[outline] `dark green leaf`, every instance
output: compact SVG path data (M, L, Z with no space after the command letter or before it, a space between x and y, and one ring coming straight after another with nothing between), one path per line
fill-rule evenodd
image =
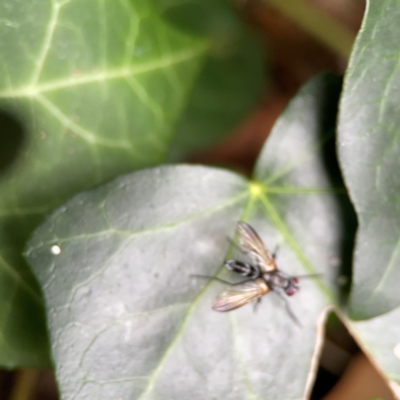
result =
M189 153L201 150L222 139L243 117L265 88L265 75L263 57L259 46L254 37L247 32L230 4L225 0L155 0L156 5L167 18L182 30L207 38L210 48L204 67L192 91L184 114L179 124L177 135L174 140L170 153L170 158L176 160Z
M399 101L400 70L399 65L400 3L395 0L369 1L362 29L357 39L347 73L340 109L339 138L339 152L342 169L351 197L357 212L359 226L354 261L354 267L350 314L353 319L371 318L391 310L399 305L398 284L400 280L400 226L399 222L400 208L399 196L400 190L400 151L399 128L400 124Z
M338 136L339 152L342 170L358 216L359 227L355 252L350 316L355 319L373 318L367 321L351 322L349 327L361 346L387 377L394 392L400 395L400 343L400 317L398 287L400 272L398 251L400 238L398 194L400 189L400 180L398 174L400 154L398 131L400 120L398 109L399 98L397 88L400 83L400 74L398 66L398 44L400 5L398 1L391 0L378 2L369 1L361 32L357 39L346 78L340 109L339 129Z
M39 366L48 365L47 346L40 290L21 256L22 249L29 235L45 214L74 194L128 171L164 161L174 132L174 127L185 103L186 97L199 69L206 47L204 42L181 33L163 23L147 1L35 1L27 3L5 0L0 5L0 105L18 117L22 124L25 138L19 157L1 178L0 183L0 343L0 365L10 366L23 365Z
M292 102L277 124L258 162L255 181L250 182L235 174L222 170L197 166L158 167L127 175L97 189L81 194L56 211L36 232L27 248L27 257L44 291L54 359L62 397L70 398L188 399L280 399L307 398L311 390L322 342L323 324L327 309L335 300L334 279L338 271L342 248L343 227L340 222L340 205L321 156L327 135L331 134L334 124L335 108L325 98L337 99L340 81L324 75L307 85ZM256 314L249 305L227 314L211 311L211 305L216 295L224 289L221 283L191 279L190 274L223 275L223 260L232 255L227 238L233 236L236 220L250 221L271 249L279 243L278 265L289 274L323 273L323 277L301 281L302 289L290 303L304 327L300 329L290 318L276 293L267 294Z

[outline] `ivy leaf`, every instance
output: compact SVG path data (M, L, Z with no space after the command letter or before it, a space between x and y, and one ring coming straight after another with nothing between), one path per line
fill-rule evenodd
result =
M338 133L338 147L342 170L357 213L359 224L354 260L352 292L350 307L350 317L356 320L371 318L365 321L350 321L349 327L361 346L389 379L392 390L399 396L400 390L400 315L398 289L397 283L400 277L399 252L400 228L398 224L399 211L398 198L400 187L400 180L398 176L400 153L398 134L398 127L400 123L397 88L400 82L400 73L398 69L398 43L400 6L397 1L390 0L381 2L368 2L362 29L356 41L345 81L340 110Z
M291 103L276 125L259 160L253 182L225 170L196 166L163 166L129 174L89 192L80 194L56 211L36 232L28 245L26 255L44 292L54 360L61 393L64 398L123 398L150 399L161 397L177 399L268 398L305 398L309 396L316 370L326 312L335 301L334 279L338 271L337 259L341 257L343 230L340 218L340 205L321 156L335 123L335 107L326 99L338 98L341 81L326 75L307 84ZM237 220L245 220L254 226L269 247L280 245L277 261L282 270L292 275L319 272L324 276L302 281L302 289L291 305L303 326L302 330L291 320L279 296L274 293L266 295L255 315L250 304L226 315L211 310L212 299L224 289L220 282L191 279L190 274L223 275L223 260L232 256L227 238L232 237Z
M265 64L261 50L254 36L245 30L242 22L231 5L224 0L155 0L155 4L162 14L183 31L202 37L207 37L210 47L204 66L189 97L187 106L178 126L177 133L171 147L170 154L170 159L179 160L189 152L202 150L224 137L243 118L243 114L252 106L265 88Z
M0 185L0 344L0 364L9 367L19 365L44 366L49 364L48 351L40 290L33 276L21 256L24 244L32 231L47 213L64 202L70 196L125 172L165 161L176 124L207 49L205 42L181 33L163 22L147 1L123 1L113 2L33 1L29 5L7 0L0 3L0 107L14 114L22 123L25 133L25 140L17 161L1 178Z
M400 185L400 178L397 172L400 167L400 145L399 136L400 116L398 109L399 98L397 89L400 84L400 75L398 59L400 29L397 21L400 16L400 6L397 0L389 0L381 2L369 2L361 31L357 39L347 73L341 104L340 120L338 133L340 161L349 192L357 213L359 224L354 260L354 267L352 293L350 305L350 316L356 320L370 318L389 311L400 305L400 298L398 294L398 282L400 278L400 227L399 223L400 207L399 199Z

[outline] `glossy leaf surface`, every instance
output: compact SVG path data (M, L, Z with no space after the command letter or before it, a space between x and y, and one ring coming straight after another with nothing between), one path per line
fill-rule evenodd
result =
M352 292L349 316L357 320L371 318L365 321L351 322L350 328L362 347L368 352L372 361L387 377L390 381L393 391L399 395L400 372L400 319L398 285L400 275L399 242L400 238L399 215L400 210L398 200L400 188L400 180L398 172L400 165L400 143L398 134L400 123L398 87L400 83L399 58L399 43L397 39L400 32L398 22L400 15L400 5L398 1L390 0L379 2L369 1L361 30L355 44L351 61L346 75L340 110L338 133L338 151L344 177L357 214L359 225L354 258Z
M398 294L398 283L400 279L400 226L399 222L400 208L399 198L400 188L400 146L399 133L400 121L398 88L400 84L399 53L399 33L400 3L394 0L388 0L379 2L369 1L363 25L356 42L349 67L346 73L344 89L341 102L338 133L340 162L346 183L357 213L359 224L354 260L353 282L350 309L351 318L366 319L385 313L400 305L400 298Z

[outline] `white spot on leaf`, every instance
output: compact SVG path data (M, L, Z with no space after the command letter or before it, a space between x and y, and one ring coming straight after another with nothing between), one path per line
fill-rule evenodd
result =
M61 252L61 248L59 246L55 245L54 244L51 248L51 252L55 255L59 255Z

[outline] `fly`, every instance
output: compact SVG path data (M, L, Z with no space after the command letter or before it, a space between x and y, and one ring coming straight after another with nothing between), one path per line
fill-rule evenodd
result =
M213 278L230 285L231 287L223 292L217 297L216 302L212 308L217 311L224 312L233 310L255 300L260 301L261 297L272 291L278 293L285 303L285 307L291 317L297 325L301 326L301 324L291 308L285 296L292 296L299 290L298 277L290 276L278 269L275 260L275 256L270 253L267 249L257 233L249 224L239 221L237 225L237 230L240 246L250 257L253 263L248 263L236 260L227 260L224 267L249 279L236 284L229 283L218 278Z

